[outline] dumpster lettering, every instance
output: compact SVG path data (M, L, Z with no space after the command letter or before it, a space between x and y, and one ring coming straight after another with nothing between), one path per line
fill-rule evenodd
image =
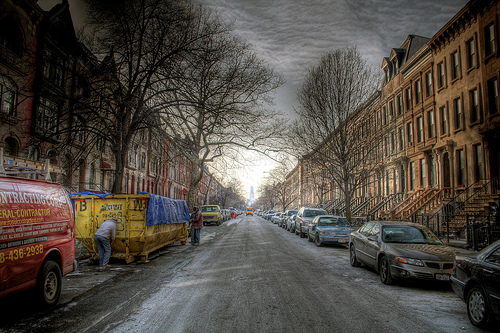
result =
M121 223L123 215L121 211L109 211L107 212L102 214L102 217L105 219L113 219L117 221L117 223Z
M141 211L146 209L146 199L137 199L135 200L134 201L134 210L138 210Z
M104 211L121 211L122 209L122 204L106 204L101 207L101 212Z
M77 211L86 211L87 209L87 207L86 200L75 200L75 206L77 207L75 207ZM79 210L78 208L79 205Z

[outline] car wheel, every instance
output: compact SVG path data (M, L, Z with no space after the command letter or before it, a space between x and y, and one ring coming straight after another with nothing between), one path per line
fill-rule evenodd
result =
M467 311L469 319L473 325L483 328L487 326L489 319L489 313L490 313L486 299L486 296L482 288L478 286L474 286L468 293L466 299Z
M296 227L294 229L295 234L298 235L299 235L299 233Z
M309 242L313 242L315 240L310 237L310 234L309 232L307 238Z
M355 246L353 243L350 247L350 262L351 266L356 267L360 267L361 264L360 263L357 259L355 251Z
M40 301L44 304L50 306L57 304L60 296L62 284L62 275L61 270L58 264L53 261L46 261L43 265L40 272L41 272L38 281L37 287Z
M391 274L389 261L385 255L381 259L379 266L379 270L380 278L383 284L389 285L393 284L393 279Z
M300 228L299 233L300 238L305 238L305 233L301 231L303 230L301 229Z
M320 239L318 234L316 234L314 241L315 241L315 245L319 247L323 246L323 244Z

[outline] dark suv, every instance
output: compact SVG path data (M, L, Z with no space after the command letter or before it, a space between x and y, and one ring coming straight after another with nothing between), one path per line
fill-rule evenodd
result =
M313 208L303 207L299 209L295 222L295 234L298 234L302 238L306 237L306 233L308 232L308 226L316 216L321 215L327 215L327 212L323 209L317 208Z

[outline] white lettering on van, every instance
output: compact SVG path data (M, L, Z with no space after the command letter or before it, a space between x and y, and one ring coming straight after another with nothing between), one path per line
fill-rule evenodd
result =
M43 194L24 192L0 192L0 204L5 204L20 203L42 205L47 205L56 207L61 208L66 204L66 200L64 198L60 199L60 198Z

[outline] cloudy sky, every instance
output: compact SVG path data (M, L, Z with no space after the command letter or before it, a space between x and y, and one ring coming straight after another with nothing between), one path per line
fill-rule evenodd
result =
M379 70L383 57L389 55L391 48L398 47L410 33L430 38L459 11L468 2L465 0L288 0L195 0L217 11L224 20L234 23L235 33L246 42L252 44L256 53L286 79L287 83L276 95L276 108L289 113L297 104L295 95L309 69L317 64L321 55L328 51L347 46L356 46L370 64Z
M218 12L222 19L234 24L235 34L244 41L252 45L255 52L286 79L286 84L276 92L274 108L290 114L297 105L296 94L308 69L317 64L322 54L328 51L347 46L357 46L370 65L379 70L383 57L390 55L391 48L399 47L409 34L431 37L453 17L468 2L465 0L281 0L194 0ZM273 167L273 163L256 158L249 158L249 167L240 174L248 189L252 186L257 187L257 183L264 173ZM69 0L71 12L76 26L80 26L83 7L80 0ZM62 0L40 0L39 4L46 10Z

